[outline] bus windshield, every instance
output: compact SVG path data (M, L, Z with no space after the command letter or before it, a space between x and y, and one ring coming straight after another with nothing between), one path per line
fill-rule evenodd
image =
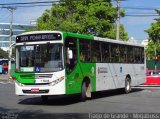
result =
M63 69L62 52L62 45L60 44L40 44L38 45L28 45L18 46L17 49L18 49L17 51L19 55L17 55L17 65L20 65L16 67L18 68L17 70L21 72L50 72L59 71Z

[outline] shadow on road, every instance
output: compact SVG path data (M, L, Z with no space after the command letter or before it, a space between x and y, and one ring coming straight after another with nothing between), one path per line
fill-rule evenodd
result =
M92 99L96 99L101 98L114 96L123 95L128 95L124 93L124 89L117 89L115 90L110 90L104 91L96 92L92 94ZM133 89L132 90L129 94L132 93L134 93L144 90L140 88L135 88Z
M19 104L28 105L42 105L53 106L51 105L57 106L61 106L74 104L80 102L79 98L78 97L80 96L76 95L71 95L67 96L63 95L64 96L50 96L47 102L43 102L41 99L41 97L36 97L21 99L19 103Z
M64 96L50 96L47 102L43 102L41 99L41 97L32 97L28 98L20 99L18 104L27 105L40 105L55 106L62 106L74 104L79 103L81 102L79 97L81 96L79 95L71 95L67 96L63 95ZM122 89L121 90L119 89L115 90L111 90L98 92L92 93L92 100L106 97L106 98L108 97L122 95L126 95ZM144 90L140 88L135 88L137 89L131 89L133 90L129 93L134 93Z
M45 113L45 112L41 110L33 111L23 111L16 109L7 109L3 107L0 107L0 119L84 119L88 118L89 115L87 114L81 113L83 114L77 113Z
M52 113L42 113L39 111L34 112L36 111L32 112L24 112L20 114L19 118L22 119L88 119L89 115L88 117L88 114L73 113L56 113L58 114L54 113L50 114Z

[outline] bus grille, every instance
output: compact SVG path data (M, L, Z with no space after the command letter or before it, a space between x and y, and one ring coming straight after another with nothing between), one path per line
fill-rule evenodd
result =
M35 78L38 79L51 78L52 78L52 74L35 74Z
M51 78L52 78L52 74L34 74L36 75L30 74L26 74L24 75L20 75L21 78L28 79L34 79L34 78L38 79Z
M23 90L23 93L31 94L35 94L48 93L50 91L48 90L40 90L37 92L33 92L30 90Z

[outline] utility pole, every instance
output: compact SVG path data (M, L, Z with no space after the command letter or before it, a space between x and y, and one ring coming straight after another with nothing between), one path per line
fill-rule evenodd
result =
M117 15L116 28L116 40L119 40L120 28L120 0L116 0L117 4Z
M158 58L157 56L156 47L156 45L154 50L155 52L155 59L154 57L155 63L155 70L157 70L157 64L156 66Z
M11 6L7 7L3 7L1 8L5 8L9 10L11 14L10 17L10 34L9 47L8 60L9 58L8 65L8 76L10 80L11 77L11 67L12 53L12 37L13 33L12 29L13 17L13 11L17 9L14 7L9 7Z

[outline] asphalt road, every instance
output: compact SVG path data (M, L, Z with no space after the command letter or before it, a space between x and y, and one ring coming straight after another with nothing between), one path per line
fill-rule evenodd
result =
M5 116L17 118L20 119L37 118L46 118L51 119L51 117L57 119L58 117L60 118L71 119L70 117L78 119L83 118L87 118L89 113L159 113L160 111L160 87L135 87L132 92L128 94L124 94L117 90L108 91L95 93L91 96L93 96L92 100L88 100L85 102L80 102L77 97L79 97L75 95L69 96L64 96L50 97L47 103L43 103L41 100L40 96L16 96L14 90L14 86L13 82L4 82L6 83L1 82L0 85L0 110L1 114L0 117L2 117L6 119Z

